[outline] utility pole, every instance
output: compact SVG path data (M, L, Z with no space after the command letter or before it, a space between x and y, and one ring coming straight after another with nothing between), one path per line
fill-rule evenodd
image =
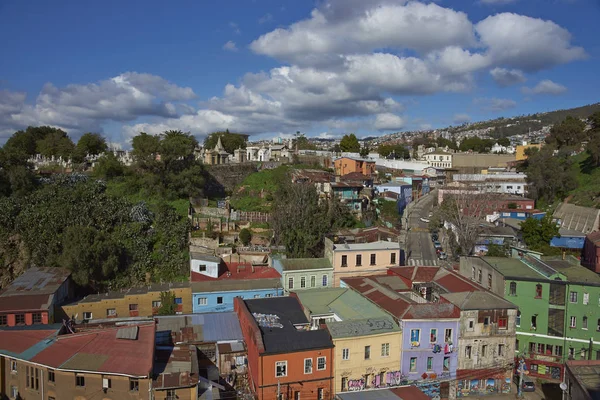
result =
M525 362L523 358L522 357L519 361L518 371L519 375L518 393L518 397L521 398L522 396L523 377L526 373L526 367Z

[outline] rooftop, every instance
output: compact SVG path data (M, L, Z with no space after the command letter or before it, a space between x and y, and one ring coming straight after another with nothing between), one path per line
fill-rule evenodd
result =
M198 383L199 371L198 359L196 346L192 345L182 345L184 346L165 347L163 346L155 350L152 389L161 390L172 388L187 387L195 386Z
M445 299L459 307L462 310L473 310L496 309L516 309L517 306L499 296L487 291L476 291L472 292L465 292L441 294Z
M600 216L600 209L579 206L566 203L561 203L554 212L553 216L561 220L561 225L563 228L575 230L586 234L598 230L598 223Z
M208 254L196 252L191 252L190 255L191 259L215 263L220 264L222 260L221 259L220 257L215 256Z
M363 181L372 180L374 179L370 177L365 175L360 172L351 172L353 173L349 173L342 176L340 176L340 179L344 181Z
M600 245L600 231L596 231L587 235L588 240L597 245Z
M580 265L578 260L571 256L570 256L563 260L559 257L542 257L543 262L558 272L566 276L570 282L600 284L600 276L594 272Z
M157 324L157 343L167 344L188 343L211 343L219 341L239 340L243 340L243 336L241 330L238 317L234 312L220 312L218 313L209 313L186 315L165 316L155 317Z
M596 360L571 360L566 363L568 369L583 389L587 391L592 400L600 400L600 361Z
M373 160L356 157L343 156L334 161L344 159L348 159L356 161L360 161L374 163L376 162Z
M95 373L120 374L136 377L148 377L152 372L155 327L154 323L122 327L115 327L96 329L90 329L72 334L58 335L58 330L46 330L28 331L12 330L0 331L0 354L57 369L84 371Z
M480 258L489 264L506 277L521 278L544 279L544 276L538 272L530 268L518 259L507 257L486 257L488 256Z
M328 348L334 347L327 329L309 330L309 322L302 309L301 305L295 297L275 297L272 298L245 300L246 307L253 316L260 330L266 353L278 353L302 351L311 349Z
M281 279L281 276L276 269L266 266L256 266L249 263L223 263L224 267L219 272L219 276L215 278L199 273L192 271L191 274L191 278L192 282L215 282L224 281L228 282L235 281L242 281L261 280L271 278Z
M35 267L31 267L18 277L8 286L0 291L0 311L15 311L38 310L44 310L49 308L54 294L60 287L70 277L70 272L64 269L55 267L47 267L41 268Z
M328 258L306 258L286 259L274 258L273 260L274 268L276 264L281 265L283 271L311 270L316 269L333 269L333 268Z
M431 399L420 390L420 389L415 386L401 386L401 387L353 392L338 393L335 398L341 400L426 400Z
M191 285L187 282L177 282L173 283L167 283L155 284L139 287L134 287L122 290L89 295L78 301L70 304L77 304L102 301L103 300L121 299L127 296L131 296L149 293L152 292L161 292L168 291L172 289L182 288L186 288Z
M358 251L381 250L399 250L400 246L398 242L378 240L373 242L367 243L340 243L334 245L334 250L343 251Z

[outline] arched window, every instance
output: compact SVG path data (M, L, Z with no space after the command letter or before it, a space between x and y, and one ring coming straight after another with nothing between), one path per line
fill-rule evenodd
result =
M517 313L516 320L516 326L519 327L520 327L521 323L521 314L520 309Z
M537 284L536 287L536 292L535 297L537 298L541 298L542 296L542 286L541 284Z

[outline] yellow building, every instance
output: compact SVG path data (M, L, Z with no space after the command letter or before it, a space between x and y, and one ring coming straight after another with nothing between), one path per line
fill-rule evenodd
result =
M515 154L516 156L516 161L522 161L527 159L527 155L525 153L526 150L530 148L534 148L541 149L542 145L542 144L539 143L537 144L517 145Z
M161 305L160 292L172 292L175 298L176 310L177 314L187 314L192 313L192 300L190 283L176 283L156 284L119 291L90 295L79 301L61 306L63 317L72 318L78 321L109 318L148 317L156 315Z
M310 289L295 293L304 307L305 313L309 314L313 326L327 324L335 346L334 355L335 374L334 379L334 393L400 385L400 370L402 333L399 326L390 315L353 290L342 288Z

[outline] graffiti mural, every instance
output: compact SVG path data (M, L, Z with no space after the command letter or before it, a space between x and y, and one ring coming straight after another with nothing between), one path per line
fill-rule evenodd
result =
M348 391L360 391L365 389L365 380L361 378L362 379L353 380L349 380L348 383Z
M511 393L511 383L510 378L488 378L485 379L460 380L457 384L457 397L462 397L475 396Z

